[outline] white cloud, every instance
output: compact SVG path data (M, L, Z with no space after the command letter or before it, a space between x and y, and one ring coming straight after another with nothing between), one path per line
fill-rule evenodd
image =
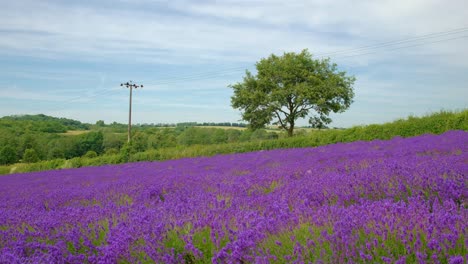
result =
M7 87L0 87L0 98L4 99L29 100L39 101L60 102L70 98L69 96L59 95L52 92L48 93L44 93L43 91L33 91L27 90L13 86Z
M192 1L177 1L168 3L169 12L144 11L146 9L101 9L90 6L69 6L35 1L18 1L27 3L29 9L36 10L26 16L21 14L24 3L10 4L0 12L1 29L7 29L8 33L4 33L0 41L0 47L7 51L25 52L33 56L54 56L63 57L82 54L89 59L98 58L128 59L132 57L138 60L168 63L180 63L184 60L197 61L254 61L273 52L297 50L307 47L314 51L325 52L367 43L406 37L451 29L468 25L468 21L463 11L466 6L465 1L452 1L443 5L438 1L362 1L358 2L340 1L291 1L287 3L283 1L210 1L201 3ZM450 16L439 16L443 11L450 11ZM171 12L171 8L183 14Z

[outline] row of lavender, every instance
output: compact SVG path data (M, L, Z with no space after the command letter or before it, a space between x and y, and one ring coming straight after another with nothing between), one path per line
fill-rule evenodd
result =
M148 162L4 176L0 178L0 263L133 263L138 262L185 263L357 263L462 263L467 261L468 227L468 132L452 131L439 136L427 135L406 139L398 138L388 141L359 142L314 148L279 150L158 162Z

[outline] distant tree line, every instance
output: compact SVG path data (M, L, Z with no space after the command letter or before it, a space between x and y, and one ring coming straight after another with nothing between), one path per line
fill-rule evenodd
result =
M203 123L195 122L180 122L178 123L159 123L153 124L155 123L147 124L137 124L133 126L138 127L182 127L201 126L209 126L230 127L247 127L247 124L243 123L220 122L201 122Z
M26 115L24 116L12 116L0 118L0 165L20 162L31 163L42 160L63 159L69 159L77 157L91 157L116 154L122 152L135 153L153 149L180 146L203 145L252 141L278 138L277 133L261 130L256 131L233 129L228 127L242 127L244 124L226 122L222 123L199 123L193 122L177 123L173 126L143 125L135 125L132 137L132 144L127 144L127 125L114 122L110 124L106 124L101 120L94 125L82 123L78 121L62 118L57 118L44 115ZM80 130L80 133L64 133L71 130ZM199 127L200 126L220 126L225 128Z
M133 127L148 128L156 127L158 128L163 127L167 128L168 127L180 127L201 126L208 126L231 127L238 127L245 128L249 125L244 123L218 122L201 122L203 123L195 122L180 122L178 123L152 123L134 124ZM107 127L123 129L127 129L127 124L122 124L115 122L109 124L105 124L104 120L98 120L95 125L98 127Z
M4 127L16 128L16 129L42 132L53 133L63 133L69 130L88 130L90 125L82 123L80 121L64 118L58 118L49 116L42 114L36 115L19 115L7 116L0 118L0 128Z
M28 162L35 162L41 160L46 160L60 158L67 158L80 157L84 155L89 151L93 151L98 155L104 153L104 134L100 131L92 131L80 135L72 136L65 136L51 133L28 131L26 133L18 134L8 131L2 130L0 133L0 158L0 164L8 164L15 163L19 161Z

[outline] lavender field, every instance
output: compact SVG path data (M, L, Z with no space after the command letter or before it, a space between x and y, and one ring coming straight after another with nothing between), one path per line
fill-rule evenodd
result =
M0 263L257 263L466 263L468 256L468 132L452 131L441 135L425 135L408 139L398 138L388 141L357 142L313 148L291 149L156 162L149 162L0 176Z

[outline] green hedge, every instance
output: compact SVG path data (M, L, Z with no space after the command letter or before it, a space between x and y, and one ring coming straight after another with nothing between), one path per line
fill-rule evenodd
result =
M212 145L194 145L186 147L180 146L168 148L154 149L129 155L116 154L99 156L94 158L81 157L68 160L59 159L28 164L18 164L7 166L0 166L0 174L48 170L53 169L76 168L88 166L97 166L107 164L116 164L128 162L163 160L175 159L188 157L209 156L220 154L237 153L284 148L313 147L341 142L366 141L378 139L385 140L390 139L396 136L406 137L415 136L428 133L439 134L451 130L461 130L468 131L468 109L458 112L442 111L422 117L415 117L411 116L406 119L402 119L389 123L379 125L357 126L348 129L338 130L313 130L306 134L290 138L283 138L271 140L237 143L231 143Z

